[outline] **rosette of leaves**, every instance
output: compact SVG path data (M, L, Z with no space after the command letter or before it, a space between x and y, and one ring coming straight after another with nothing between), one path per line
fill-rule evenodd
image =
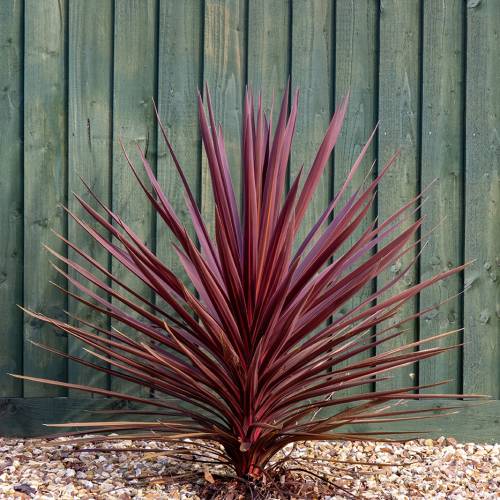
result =
M359 186L351 185L376 132L368 140L334 198L312 227L303 228L304 215L327 166L347 111L348 97L341 100L310 167L300 171L287 190L287 172L298 113L298 92L291 98L287 87L275 126L264 112L260 96L255 103L251 91L246 92L242 122L241 155L242 200L231 177L221 126L216 124L208 90L205 104L198 94L199 120L214 200L214 213L204 220L161 121L159 126L185 194L185 202L196 238L183 225L163 191L142 150L138 147L142 173L124 153L138 186L173 236L172 248L191 283L187 285L143 243L131 227L97 198L93 205L76 196L91 224L66 208L70 217L120 264L153 291L158 301L141 296L72 242L60 237L87 266L50 250L63 265L56 268L75 289L66 293L94 311L135 332L134 336L76 319L65 322L28 310L31 315L82 341L97 362L41 346L69 359L152 391L151 398L94 387L26 376L20 378L93 393L140 404L144 408L116 421L63 423L100 433L103 439L153 439L185 444L185 439L200 440L239 477L260 477L273 455L290 443L307 440L389 439L398 432L352 432L357 424L426 418L425 411L390 405L395 401L455 398L464 395L424 393L425 386L398 387L376 392L360 390L347 394L345 389L363 387L388 378L391 371L440 354L454 346L434 347L425 345L453 331L384 351L375 348L403 334L401 325L418 317L423 311L402 319L397 316L402 306L427 287L462 270L463 266L446 271L395 293L390 291L415 266L416 258L383 286L356 303L353 299L378 276L406 254L418 254L421 194L408 202L386 220L370 219L378 185L397 159L397 153ZM89 283L106 293L100 295L89 288ZM298 242L299 228L306 236Z

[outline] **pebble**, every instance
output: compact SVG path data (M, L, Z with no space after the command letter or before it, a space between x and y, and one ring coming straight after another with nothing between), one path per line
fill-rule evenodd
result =
M74 477L76 475L76 471L73 469L67 469L65 474L67 478L68 477Z
M91 481L85 480L81 480L80 483L84 488L88 489L92 489L94 486L94 485Z

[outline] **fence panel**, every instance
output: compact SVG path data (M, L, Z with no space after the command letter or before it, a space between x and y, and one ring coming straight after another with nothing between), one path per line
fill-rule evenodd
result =
M106 268L125 275L58 205L66 204L79 215L83 214L71 192L85 193L78 176L82 175L102 200L110 204L169 266L183 274L169 245L170 235L138 189L122 155L118 141L120 137L140 168L135 142L141 146L182 220L188 222L178 178L155 122L151 99L155 100L203 213L212 214L214 206L197 124L196 89L209 83L217 119L222 121L232 174L239 180L240 130L244 88L246 84L263 93L266 110L274 93L278 99L290 76L292 89L301 87L301 103L289 175L295 176L303 161L307 169L335 106L350 89L351 103L343 133L305 222L311 222L328 204L376 123L381 120L380 130L355 181L361 183L375 160L375 172L400 147L399 163L380 187L373 215L382 219L437 178L420 211L426 218L421 231L422 243L431 237L414 273L402 280L402 288L444 269L476 258L467 271L425 292L401 311L401 316L451 298L446 304L407 325L406 339L423 339L442 331L466 328L441 344L465 340L463 348L399 371L388 384L417 385L450 378L455 380L438 391L468 391L500 396L500 306L498 277L500 262L500 85L499 2L361 0L187 0L183 3L172 0L6 0L0 10L0 54L4 62L0 75L0 315L0 432L33 433L33 423L60 411L59 419L91 404L82 393L10 379L8 371L128 391L137 389L35 347L29 340L48 344L66 353L81 355L79 342L39 321L22 316L15 303L63 319L66 311L105 330L123 325L105 320L60 293L48 281L67 289L69 280L51 267L44 244L65 255L67 251L50 230L70 238ZM442 427L463 438L500 439L496 402L467 410L462 418L450 417ZM404 269L405 261L396 264L373 287ZM151 292L132 278L125 281L151 300ZM471 289L457 296L464 284ZM70 249L69 256L82 260Z

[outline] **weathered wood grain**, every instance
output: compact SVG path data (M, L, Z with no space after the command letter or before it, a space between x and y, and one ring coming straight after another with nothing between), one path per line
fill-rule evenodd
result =
M277 99L282 95L289 75L290 67L289 55L290 17L291 0L253 0L249 3L248 24L248 49L247 80L254 90L255 94L262 92L263 100L268 110L274 92Z
M113 5L110 0L92 0L84 2L71 0L69 4L69 24L68 139L68 178L69 206L71 210L81 215L85 213L76 199L70 194L74 191L80 195L88 202L94 205L94 201L80 180L80 176L91 186L95 194L106 204L110 205L112 109L112 49ZM70 218L68 222L68 231L69 239L107 268L109 263L109 257L106 251ZM68 367L68 382L104 387L108 387L108 376L69 360ZM69 297L69 313L104 328L109 328L108 317L96 313L76 300ZM99 364L99 360L83 351L81 342L71 337L68 340L68 352ZM69 250L69 257L87 268L88 263L74 251ZM70 272L72 276L81 280L94 291L100 290L80 277L77 272ZM77 289L71 288L75 293L79 293ZM107 281L105 276L98 277ZM78 391L79 398L82 393Z
M0 11L0 59L2 63L0 74L0 161L2 172L0 179L0 226L2 234L0 241L0 316L2 320L0 331L0 396L22 396L22 382L8 376L5 372L23 373L22 358L23 344L22 333L23 323L22 314L16 304L22 303L23 277L23 220L22 129L22 104L23 90L22 86L23 36L23 3L19 0L5 2Z
M65 281L56 277L56 273L50 265L47 254L41 246L48 243L59 253L65 254L64 246L51 234L51 228L65 235L67 221L63 211L58 205L65 204L67 196L67 143L66 54L67 2L51 0L44 1L27 0L25 6L24 108L24 304L29 308L57 318L64 317L62 310L66 308L66 297L51 285L48 280L55 280L59 285L66 286ZM67 379L67 364L65 359L56 357L31 344L30 340L49 344L63 351L68 347L66 335L37 320L26 317L24 325L24 346L23 361L25 374L63 380ZM56 396L65 395L65 389L24 382L24 396Z
M301 167L303 166L302 186L314 160L317 149L322 141L334 110L334 91L332 78L334 58L333 37L333 2L320 0L312 3L304 0L292 0L292 26L291 83L292 97L296 88L300 90L299 110L289 168L289 184L293 183ZM332 195L332 183L333 179L332 160L329 159L317 188L306 212L296 238L295 247L296 249L327 206ZM324 328L326 321L316 329Z
M298 117L290 166L290 179L292 183L303 164L304 166L304 179L313 161L317 150L327 129L334 108L332 83L334 53L332 42L333 19L332 2L320 0L315 2L300 0L294 0L292 4L292 51L291 74L292 89L299 88L301 112ZM326 168L302 223L298 236L298 242L304 237L325 209L331 197L332 171L331 163Z
M157 82L156 70L157 66L156 40L157 34L157 2L153 0L120 0L115 3L114 21L113 128L112 208L136 233L151 249L155 246L154 216L149 201L138 185L126 163L118 142L120 138L140 173L143 169L136 145L140 145L154 169L156 169L156 152L157 134L156 121L152 104L152 98L156 98ZM137 292L145 295L149 299L153 298L151 290L114 261L112 267L113 273L121 280ZM135 387L123 381L113 378L110 383L113 390L136 391L141 394L149 393L148 389ZM139 335L121 324L113 322L113 326L132 336Z
M109 409L141 408L137 405L107 398L92 399L88 398L64 398L0 398L0 436L9 437L34 437L55 432L53 428L44 427L44 423L53 423L81 421L82 417L89 420L95 419L104 420L109 417L102 414L92 415L91 411ZM365 424L342 428L347 431L366 432L388 430L396 431L410 429L415 434L431 430L425 437L438 437L443 435L454 437L461 442L493 443L500 441L500 401L493 401L482 405L470 406L466 405L456 414L431 420L404 421L387 424ZM431 402L413 401L404 406L409 409L448 407L449 402L437 401ZM343 405L335 410L345 409Z
M78 398L60 397L31 397L27 398L0 398L0 437L35 437L50 434L55 431L43 425L49 423L57 423L80 420L92 420L92 415L88 412L92 410L115 409L122 409L128 407L126 402L104 398L90 398L82 397ZM104 420L106 416L99 415Z
M425 409L432 408L437 410L431 414L436 415L437 419L427 419L411 421L402 421L389 424L372 423L356 425L348 425L344 428L346 432L379 432L384 430L408 432L406 438L420 435L426 438L437 438L442 436L453 437L459 442L496 443L500 437L500 401L492 401L478 405L465 403L464 407L450 415L445 415L437 409L450 407L450 401L443 400L441 401L412 401L405 404L405 409ZM453 400L452 405L459 406L464 402Z
M378 169L383 166L396 150L400 149L401 154L396 166L391 169L381 183L378 193L378 220L383 221L409 200L415 196L418 190L419 168L419 67L420 1L402 2L395 0L382 0L380 4L379 87L378 103L380 126L378 146ZM411 386L416 380L416 366L410 366L398 370L392 375L392 380L377 384L377 389L392 387ZM417 339L417 322L413 321L402 326L401 330L410 330L395 339L382 344L377 351L381 352ZM377 280L377 286L381 287L407 266L416 253L410 251L404 258L397 262ZM391 295L405 289L417 281L416 270L412 270L390 291ZM405 305L394 322L415 313L417 300L412 300Z
M335 92L337 100L350 92L350 102L343 129L334 152L334 169L333 188L334 192L340 190L349 172L374 128L377 121L376 95L378 79L376 54L378 22L376 4L370 0L354 2L350 0L338 0L336 4L335 21ZM342 200L347 200L362 183L370 169L376 156L375 146L373 143L365 157L363 165L356 174L350 187L346 192ZM340 309L339 314L344 314L374 292L372 283L361 292L357 298L350 301ZM375 216L375 208L367 219L341 249L339 255L360 236L367 227L370 219ZM365 392L367 387L358 387L345 391L349 393ZM360 360L369 356L370 351L356 356L352 360Z
M246 39L245 34L247 23L247 6L245 0L206 0L204 14L204 43L203 64L204 70L203 79L210 87L214 109L215 119L223 124L224 139L232 178L236 186L240 186L241 170L241 158L240 143L243 97L246 75ZM202 214L211 222L214 217L214 208L212 191L205 154L203 152L202 161L201 190ZM211 228L210 222L206 225ZM237 192L237 201L239 197Z
M421 211L427 216L422 234L439 224L420 261L420 273L410 275L401 288L465 260L478 259L463 276L469 292L410 325L410 332L380 350L419 336L423 338L444 330L465 326L463 355L458 351L398 372L391 383L397 386L446 378L457 380L444 388L499 395L500 309L498 278L500 262L500 143L498 129L500 111L499 28L500 8L498 0L399 1L395 0L85 0L3 0L0 10L0 158L3 171L0 180L0 303L0 396L48 396L45 402L14 403L30 410L7 410L4 427L34 429L33 412L60 412L66 403L51 397L65 395L67 390L8 379L4 374L10 371L106 386L108 381L22 341L34 339L77 353L77 344L43 323L25 318L15 309L16 302L61 319L65 308L80 315L85 312L50 286L49 280L58 279L41 244L48 244L64 255L65 249L50 232L51 228L68 235L123 278L126 274L68 221L57 205L67 203L70 190L82 192L77 176L81 174L177 273L181 270L169 247L170 237L162 222L153 214L128 169L117 140L121 136L140 169L135 143L142 144L181 218L187 222L180 185L163 145L157 165L155 158L158 135L150 99L156 95L160 111L205 216L213 221L213 198L199 139L194 96L196 88L205 81L211 86L217 119L223 122L233 176L240 183L240 133L243 90L247 81L270 102L273 88L278 98L289 74L302 93L292 164L292 176L304 160L307 171L339 97L351 89L351 107L331 165L318 190L303 225L304 231L339 186L377 118L381 120L381 132L365 163L377 156L379 169L396 148L402 147L401 159L378 191L378 215L383 219L436 177L438 181ZM445 430L483 441L499 428L489 409L471 413L473 432L463 420L447 420ZM420 295L420 308L444 299L460 289L462 277L455 277ZM405 266L401 261L377 282L379 286ZM132 278L126 281L151 298L151 291ZM113 389L136 390L128 385L113 381ZM416 300L401 312L406 315L415 312Z
M191 0L180 3L173 0L162 0L160 4L159 21L158 107L160 116L195 197L200 203L201 144L198 124L197 101L196 92L202 85L202 75L203 19L202 4L201 0ZM189 214L185 204L181 181L159 130L158 131L158 156L157 171L159 181L178 216L194 236ZM171 245L172 234L159 215L157 221L156 244L157 254L172 270L187 282L187 277Z
M428 239L428 244L420 258L420 280L427 279L440 272L462 264L462 203L463 161L462 154L463 126L462 119L464 82L463 77L464 56L462 52L463 3L458 0L444 2L423 2L423 60L421 154L421 184L423 188L436 179L436 184L422 208L422 213L426 218L421 232L425 234L437 227ZM419 383L426 384L441 380L454 380L447 388L454 392L461 390L461 353L458 349L419 363ZM420 340L439 333L461 328L461 296L420 317ZM420 296L420 308L427 308L459 293L461 286L461 276L457 275L426 290ZM440 340L432 345L451 345L460 341L460 334ZM433 392L439 392L442 388L436 387Z
M465 260L477 259L475 263L466 271L465 282L472 287L465 295L464 324L465 330L463 381L464 391L488 394L496 398L500 396L500 243L500 67L498 63L500 56L500 2L485 0L481 2L469 2L467 12L466 148L465 195Z

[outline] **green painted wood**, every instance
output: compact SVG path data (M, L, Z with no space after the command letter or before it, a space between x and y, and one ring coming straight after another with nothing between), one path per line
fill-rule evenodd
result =
M88 182L98 197L106 203L110 205L111 144L112 64L112 2L108 0L92 0L84 2L71 0L69 4L69 26L68 135L68 157L69 165L68 176L69 208L82 216L84 212L71 192L81 194L86 201L93 203L93 199L80 181L80 176ZM106 251L98 244L70 218L68 222L68 231L69 239L107 268L109 259ZM68 380L73 383L84 384L108 388L108 376L69 360L68 367ZM70 298L68 306L71 314L104 328L109 328L107 316L96 313L76 300ZM83 343L71 337L68 340L68 352L100 364L99 360L82 350ZM88 267L88 263L74 251L70 250L69 256L84 267ZM84 283L92 290L99 292L98 288L89 283ZM75 272L71 272L75 278L82 278ZM74 293L79 293L77 289L73 287Z
M419 175L418 152L419 116L419 45L420 1L402 2L395 0L382 0L380 4L379 23L380 40L379 55L379 89L378 102L380 126L378 146L378 167L381 168L397 149L402 151L396 167L391 169L381 183L378 193L378 212L379 220L384 220L417 194L417 186ZM410 366L397 370L392 376L392 380L377 384L377 389L392 387L410 386L416 382L416 366ZM381 345L378 353L417 339L417 322L409 322L400 328L410 330L397 338ZM411 261L416 252L409 252L404 258L397 262L377 280L377 286L381 287ZM416 283L416 271L410 271L393 289L391 294L401 291ZM394 321L414 314L416 307L416 299L407 303Z
M55 433L54 430L43 424L96 419L89 411L109 409L123 409L128 407L126 402L104 398L95 399L82 396L81 390L80 397L40 397L18 398L0 398L0 437L36 437ZM106 420L107 416L100 414L99 419Z
M191 0L180 3L173 0L161 0L160 5L159 33L158 106L160 116L192 190L199 203L201 158L201 143L198 122L197 101L196 92L202 85L201 65L202 61L203 6L201 0ZM190 217L185 204L181 182L160 131L158 131L158 158L157 169L159 181L179 217L194 236ZM177 274L187 282L187 277L171 245L172 234L159 215L157 219L156 247L158 256Z
M432 234L420 260L420 279L425 279L462 263L462 194L463 170L462 147L463 65L462 40L463 10L461 0L452 0L447 2L424 2L423 37L423 62L421 160L421 184L423 188L437 178L437 183L422 208L422 213L426 218L422 230L424 234L439 226ZM447 387L450 392L461 391L461 350L454 350L437 357L419 363L419 383L427 384L440 380L455 380ZM420 317L420 340L439 333L461 328L461 298L457 298ZM427 308L459 293L461 286L461 277L457 275L426 290L420 296L420 308ZM442 346L456 344L462 338L457 334L431 344ZM442 388L436 387L433 392L440 392Z
M87 420L104 420L110 417L103 414L93 415L90 411L116 409L137 409L141 406L107 398L92 399L86 398L0 398L0 437L33 437L54 433L54 428L43 427L45 423L56 423ZM441 436L454 437L460 442L493 443L500 441L500 400L474 406L465 405L458 413L440 418L425 420L395 422L390 424L367 424L342 427L347 431L357 431L410 430L417 434L431 431L422 437L437 437ZM449 402L443 401L424 402L420 401L410 401L404 407L410 409L432 408L436 409L449 406ZM339 405L339 410L347 408Z
M465 443L471 442L478 443L497 443L500 437L500 401L496 400L480 404L466 404L458 410L448 411L438 410L451 406L459 406L464 402L440 400L442 401L408 401L404 408L416 410L434 408L434 412L428 414L436 415L436 419L421 419L423 420L393 422L389 424L374 423L355 425L348 425L342 428L347 432L367 432L398 431L408 432L407 438L421 437L423 438L454 437L457 441ZM453 413L448 415L442 413Z
M0 157L4 174L0 179L0 308L4 320L0 333L0 396L47 396L45 403L26 402L33 412L62 411L61 401L50 397L67 394L65 390L7 379L2 373L10 371L107 386L107 381L23 342L32 338L66 350L67 338L46 325L20 316L15 302L63 319L62 308L84 313L47 284L56 276L41 245L46 243L65 253L49 230L67 233L104 263L108 259L69 223L57 205L66 202L68 190L82 191L76 175L83 174L106 201L113 193L112 205L175 270L180 270L168 247L169 235L152 213L129 172L116 139L122 137L136 162L135 141L147 148L154 167L158 136L150 100L158 93L159 108L185 169L209 219L213 217L212 195L200 149L194 95L196 86L207 80L212 89L217 118L223 121L233 173L239 181L241 109L244 85L247 81L269 101L273 88L279 96L291 69L292 86L301 86L302 98L292 164L295 173L303 160L307 169L336 102L349 87L352 93L349 115L334 157L335 170L325 175L303 227L308 226L337 188L372 127L378 110L382 125L378 146L379 166L401 145L402 159L379 191L379 214L382 219L437 176L439 180L422 210L427 217L423 233L440 222L421 260L421 278L470 258L478 261L464 274L471 291L417 322L405 339L427 336L451 328L465 326L463 357L459 351L399 372L393 384L424 383L440 378L463 379L463 390L499 395L500 320L498 283L499 249L499 157L498 122L500 100L498 5L497 0L432 2L293 0L86 0L6 0L0 12L0 52L4 66L0 76ZM160 180L184 221L188 218L182 203L178 181L163 146L157 167ZM446 298L460 289L460 278L454 278L420 295L421 307ZM478 410L471 437L482 441L498 428L489 410ZM19 418L17 429L30 428L27 417L13 411L7 422ZM447 424L456 433L468 428L464 420L449 420ZM461 389L461 382L447 385L448 392ZM114 389L136 390L116 382ZM77 351L77 345L70 340L69 351ZM412 302L404 312L411 313L416 304ZM151 297L150 289L139 286L141 291ZM118 265L111 268L124 277Z
M203 79L210 87L216 122L223 122L223 131L228 160L234 185L239 185L241 176L241 155L240 144L243 97L245 82L246 49L245 36L247 22L246 2L242 0L205 0L204 27ZM203 216L211 221L214 216L213 196L205 153L203 151L202 162L201 187L201 207ZM210 229L214 226L209 222L206 226Z
M247 68L248 82L257 94L261 91L267 109L269 108L274 90L277 99L283 93L289 74L289 50L290 0L253 0L249 2L248 25L248 59Z
M500 393L500 288L499 284L500 262L500 69L498 62L500 55L500 29L498 21L500 17L500 2L486 0L482 2L469 2L467 12L466 150L465 195L465 260L477 259L475 264L466 271L465 280L471 287L465 297L464 323L465 331L463 386L465 392L479 392L497 397Z
M154 218L151 206L127 165L118 142L120 138L139 171L143 170L136 144L140 145L154 169L156 168L156 141L157 137L156 122L152 105L152 98L156 98L157 79L156 75L157 59L156 46L157 4L155 0L119 0L115 2L113 98L113 155L112 178L112 201L113 209L136 233L149 247L154 248ZM145 295L149 299L153 298L151 290L114 261L112 265L113 273L137 292ZM136 391L143 396L146 390L117 379L111 379L112 390L127 391ZM140 335L123 325L114 322L113 326L132 336Z
M65 281L59 278L51 267L46 253L41 246L48 243L57 251L64 254L66 250L51 233L51 229L66 234L66 216L58 205L66 202L67 177L66 52L67 4L63 1L49 0L42 2L35 0L26 0L25 6L24 108L24 303L27 307L54 317L64 317L62 310L66 308L66 297L50 284L48 280L55 280L59 285L66 286ZM67 364L65 359L55 357L27 342L31 339L52 345L63 351L68 347L66 335L39 321L26 317L24 325L24 372L31 375L55 379L65 380L67 376ZM65 395L65 389L24 382L24 396L56 396Z
M352 166L373 130L377 121L376 105L377 71L377 59L376 50L378 22L376 4L369 0L354 2L347 0L338 0L336 4L335 55L335 91L337 100L350 91L350 104L342 132L334 152L334 191L338 191L343 184ZM363 182L375 158L375 146L372 145L366 155L363 166L357 171L351 187L342 198L346 201ZM373 292L371 284L363 290L356 299L349 301L339 312L343 314L367 298ZM348 245L352 245L369 224L364 223L340 250L344 251ZM366 391L366 387L351 388L347 393L357 393ZM354 361L368 357L372 353L368 352L353 357ZM375 208L371 216L375 216Z
M0 227L3 235L0 241L0 316L2 320L2 326L0 330L0 396L22 396L22 382L8 376L5 372L22 373L22 352L23 348L22 337L23 320L21 311L17 308L16 303L22 303L23 277L22 267L23 261L23 197L21 107L23 92L22 86L23 8L22 0L6 2L0 10L0 58L3 68L0 72L0 157L2 172L0 179Z
M325 134L334 109L333 86L332 77L333 73L334 53L332 42L333 20L333 3L327 0L312 3L304 0L292 0L292 24L291 85L293 93L296 88L300 88L299 111L289 167L290 185L294 181L301 167L304 166L302 184L314 160L316 152ZM332 192L332 160L330 159L305 215L295 241L295 248L299 245L328 205ZM318 330L326 326L326 322L319 326Z
M334 55L332 44L333 17L332 2L326 1L309 2L304 0L294 0L292 6L292 52L291 73L292 89L299 88L301 112L298 116L290 169L291 183L294 179L303 163L306 174L308 172L320 143L327 129L333 110L333 84L332 80ZM332 170L327 166L302 223L298 236L298 241L304 238L328 204L331 194Z

